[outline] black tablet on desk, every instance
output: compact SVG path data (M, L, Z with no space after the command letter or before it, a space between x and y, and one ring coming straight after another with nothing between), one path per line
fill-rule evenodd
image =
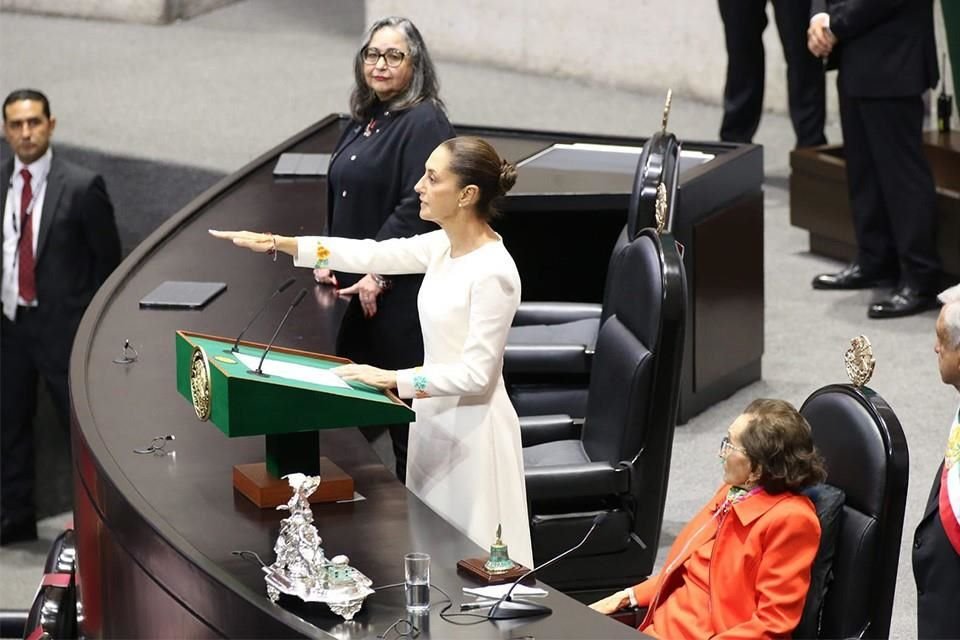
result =
M221 293L226 287L226 283L220 282L170 281L165 281L145 296L139 302L139 308L176 309L201 309L211 300Z

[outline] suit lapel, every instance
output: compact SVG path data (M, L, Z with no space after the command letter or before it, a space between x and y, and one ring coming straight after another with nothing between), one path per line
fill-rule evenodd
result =
M3 231L2 216L6 206L6 200L13 171L14 162L12 158L4 163L0 169L0 207L4 207L0 211L0 245L2 245L3 239ZM2 273L2 264L0 264L0 273Z
M55 218L60 210L59 203L65 187L65 178L61 163L54 156L51 160L51 166L47 184L41 216L40 226L35 259L35 265L42 257L44 248Z
M939 513L939 498L941 486L941 481L944 465L942 460L936 474L921 521L922 522L933 515Z

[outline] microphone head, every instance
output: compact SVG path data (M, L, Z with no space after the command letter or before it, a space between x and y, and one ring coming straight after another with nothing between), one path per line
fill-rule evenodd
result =
M298 305L302 300L306 296L307 292L306 288L302 288L295 299L291 306L294 307Z
M295 277L291 277L279 286L277 293L282 292L291 286L295 281Z

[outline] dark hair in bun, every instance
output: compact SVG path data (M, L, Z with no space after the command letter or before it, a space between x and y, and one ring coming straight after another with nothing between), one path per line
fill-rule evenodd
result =
M476 207L479 214L487 221L494 219L499 213L496 207L497 199L503 196L514 186L517 176L516 167L511 163L500 158L493 146L481 138L470 136L450 138L442 144L451 153L450 169L458 178L460 186L475 185L479 191Z

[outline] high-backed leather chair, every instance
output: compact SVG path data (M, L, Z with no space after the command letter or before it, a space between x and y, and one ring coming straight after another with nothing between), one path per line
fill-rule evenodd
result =
M663 184L667 203L674 203L679 177L680 143L672 133L658 131L645 142L637 166L627 213L627 222L613 248L607 271L602 304L566 302L522 302L515 316L504 355L504 369L511 398L519 415L536 415L544 412L547 407L563 403L566 411L581 418L586 410L587 386L599 328L610 314L610 285L613 262L618 252L644 228L657 227L656 210L659 187ZM663 227L669 232L672 215L668 207Z
M894 412L881 396L869 388L838 384L824 387L810 395L799 410L811 425L815 443L826 461L827 483L840 489L845 493L831 566L832 580L826 585L817 638L888 638L898 565L908 480L909 453L903 430ZM825 527L824 536L831 534Z
M539 577L560 590L583 593L602 592L647 575L653 567L661 525L677 411L685 320L686 286L682 262L672 237L646 228L615 257L609 316L599 330L591 373L586 414L581 423L564 414L520 419L535 564L541 563L578 543L597 514L607 512L607 518L582 549L540 573Z

